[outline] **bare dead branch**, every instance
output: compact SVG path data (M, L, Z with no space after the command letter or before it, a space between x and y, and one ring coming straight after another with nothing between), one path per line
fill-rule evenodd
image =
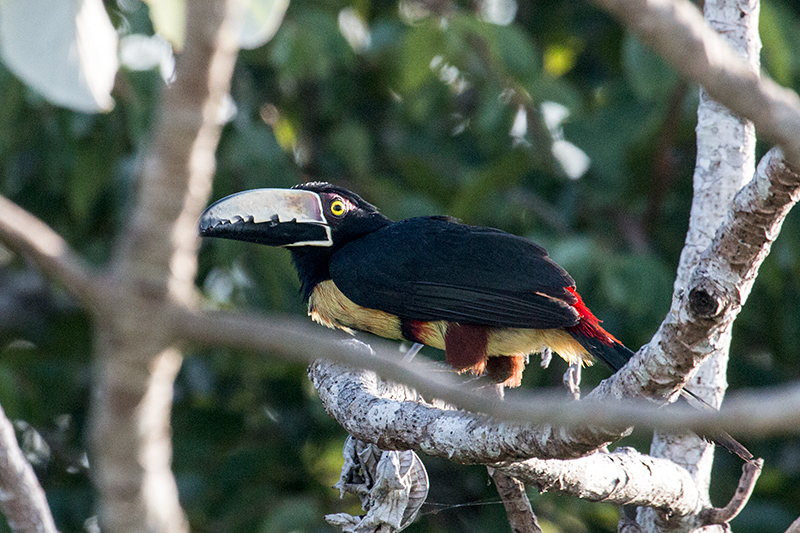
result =
M102 287L95 272L73 251L65 240L42 221L4 197L0 196L0 239L13 250L29 258L50 278L64 285L67 290L89 308L99 311L108 300L102 292Z
M56 533L57 531L45 494L30 464L24 456L18 444L13 426L6 416L4 411L0 407L0 508L7 519L10 527L16 533Z
M763 459L757 459L756 461L743 464L743 472L734 495L728 504L723 508L713 508L707 509L701 512L699 517L702 525L718 525L727 524L737 516L748 502L763 467Z
M488 471L503 502L512 532L517 533L542 533L542 530L532 509L523 483L506 473L491 467L487 467Z
M607 393L594 395L595 401L565 402L565 392L538 392L516 391L500 403L491 395L472 390L448 369L432 370L432 364L425 364L421 355L410 362L403 362L395 345L375 338L370 338L372 353L367 355L353 346L353 339L340 332L328 331L303 319L272 316L268 318L233 312L203 312L174 308L166 317L174 323L175 334L189 341L206 346L224 346L261 352L290 361L307 363L315 360L322 354L339 364L325 372L332 374L354 373L355 384L348 384L346 378L325 385L346 388L349 393L358 388L369 390L376 388L374 377L362 376L352 368L362 368L375 372L384 379L413 386L417 392L391 397L397 402L436 398L474 413L484 413L501 420L526 424L556 424L568 427L590 425L661 427L669 430L720 427L740 435L762 436L793 433L800 429L800 384L748 392L744 391L731 395L722 412L697 411L677 404L660 410L651 403L639 400L617 401ZM384 447L405 446L436 454L424 442L401 430L392 434L392 428L380 426L376 431L386 436L380 444ZM522 442L517 455L508 455L507 460L538 456L537 444ZM438 409L428 415L421 406L407 421L433 420L444 414ZM470 462L469 453L444 447L442 454L463 462ZM535 438L556 441L564 438L568 431L550 429ZM465 428L475 428L487 420L480 415L470 414L475 418L464 422ZM495 456L480 455L482 463L501 460L495 449ZM574 456L599 447L595 443L569 455ZM518 438L523 441L533 438L530 432ZM355 431L358 425L353 423L344 429ZM604 443L602 431L596 430L598 439ZM363 431L359 438L370 441ZM498 446L509 446L514 443L507 442ZM498 431L490 427L487 434ZM396 405L385 411L398 410ZM399 421L384 422L388 426Z
M688 472L671 461L644 455L631 448L619 448L611 453L596 453L580 458L565 460L550 460L532 459L502 466L503 470L527 485L534 486L541 491L553 491L571 495L591 501L612 503L618 505L645 505L668 511L678 517L694 514L703 508L702 498Z
M766 76L761 77L725 43L723 39L705 23L700 12L688 0L591 0L596 4L618 18L644 42L654 49L680 73L704 87L714 99L723 104L737 114L753 121L759 133L777 143L784 149L788 161L800 169L800 97L791 90L782 87Z

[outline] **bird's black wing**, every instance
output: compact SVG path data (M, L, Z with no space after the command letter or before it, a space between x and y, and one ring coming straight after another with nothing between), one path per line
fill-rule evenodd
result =
M404 318L424 321L443 320L500 327L543 328L568 327L577 324L578 316L572 305L576 298L565 289L575 283L566 271L549 259L545 250L528 240L497 230L459 224L442 217L422 217L405 220L385 227L347 244L334 254L330 262L330 273L335 284L350 299L361 306L384 311Z

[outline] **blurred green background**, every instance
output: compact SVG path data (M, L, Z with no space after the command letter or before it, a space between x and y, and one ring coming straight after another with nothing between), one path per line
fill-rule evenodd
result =
M501 228L536 240L573 275L583 296L608 329L634 350L651 337L669 306L675 269L687 225L691 197L697 93L608 16L585 3L572 0L502 1L482 12L479 3L426 2L432 13L417 2L293 0L280 30L267 46L241 53L232 84L235 113L222 132L213 198L254 187L285 187L310 179L331 181L355 190L394 219L427 214L450 214L470 223ZM335 490L345 433L325 413L303 369L262 354L222 351L188 352L174 392L174 471L194 532L329 532L324 513L361 511L355 498L339 499ZM90 262L102 266L130 210L138 173L158 114L159 72L120 69L114 93L116 108L108 114L88 115L55 108L0 66L0 191L53 226ZM48 286L24 259L0 247L0 403L18 427L20 438L45 488L61 531L92 531L93 500L85 455L92 341L91 321L58 286ZM789 216L735 329L729 380L733 389L766 386L800 378L800 212ZM228 241L204 243L198 280L208 306L305 314L287 252ZM423 457L431 479L430 496L410 533L509 532L502 507L484 469ZM776 438L745 442L767 463L750 504L733 524L737 532L782 532L800 513L800 440ZM781 84L800 90L800 6L792 0L764 0L761 20L764 68ZM530 490L533 506L547 532L616 532L617 508ZM153 34L146 5L134 0L104 2L120 34ZM717 505L726 503L739 477L740 462L718 451L712 496ZM565 367L560 359L543 371L534 360L525 373L524 387L559 386ZM586 388L609 375L598 365L583 373ZM643 431L621 442L646 451L650 440Z

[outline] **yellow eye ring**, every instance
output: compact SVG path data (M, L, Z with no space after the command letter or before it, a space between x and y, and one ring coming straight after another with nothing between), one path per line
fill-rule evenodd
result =
M345 212L345 205L343 201L339 200L334 200L330 205L330 209L331 213L335 216L342 216Z

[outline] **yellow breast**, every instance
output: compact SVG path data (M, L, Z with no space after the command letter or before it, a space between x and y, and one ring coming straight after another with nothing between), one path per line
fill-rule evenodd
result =
M332 280L327 280L318 284L313 290L308 303L309 314L313 320L328 327L348 330L353 329L369 332L382 337L398 340L402 338L400 320L395 316L385 312L360 306L352 301L339 290Z

